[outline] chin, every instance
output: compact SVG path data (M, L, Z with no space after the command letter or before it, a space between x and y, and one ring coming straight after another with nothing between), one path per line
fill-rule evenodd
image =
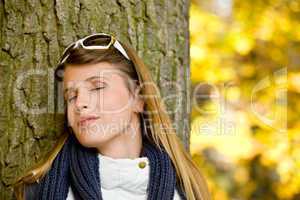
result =
M106 135L99 133L88 133L82 132L80 133L75 133L76 137L80 144L84 146L89 148L96 147L100 145L109 141L112 137L108 137L108 135Z

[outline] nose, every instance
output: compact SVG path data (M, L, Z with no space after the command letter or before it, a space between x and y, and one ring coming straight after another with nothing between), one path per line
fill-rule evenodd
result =
M77 112L81 112L85 109L88 109L89 107L90 100L90 96L87 89L85 88L80 88L82 89L78 89L77 96L75 104L75 107Z

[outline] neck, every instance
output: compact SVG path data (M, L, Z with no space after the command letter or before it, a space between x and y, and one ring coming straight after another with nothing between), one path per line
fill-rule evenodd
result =
M104 145L97 147L98 152L104 156L108 156L112 158L128 158L132 159L140 157L141 152L142 148L142 143L141 126L139 120L138 115L134 115L132 119L131 123L128 128L121 133L119 134Z

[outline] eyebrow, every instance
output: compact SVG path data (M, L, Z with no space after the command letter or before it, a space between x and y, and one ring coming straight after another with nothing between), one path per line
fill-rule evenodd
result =
M107 78L103 76L94 76L90 77L84 80L85 81L91 81L95 79L102 78L107 80ZM67 88L64 90L64 96L65 94L65 93L69 91L69 90L73 88L71 87Z

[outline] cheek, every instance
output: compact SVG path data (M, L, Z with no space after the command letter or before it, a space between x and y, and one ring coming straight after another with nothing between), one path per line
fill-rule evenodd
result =
M131 96L129 96L128 92L121 90L116 90L116 91L108 93L102 98L103 100L98 101L97 106L100 110L100 112L104 113L105 114L117 114L123 112L125 112L130 109L133 102Z
M73 111L71 108L68 108L67 113L68 121L71 127L74 127L75 119Z

